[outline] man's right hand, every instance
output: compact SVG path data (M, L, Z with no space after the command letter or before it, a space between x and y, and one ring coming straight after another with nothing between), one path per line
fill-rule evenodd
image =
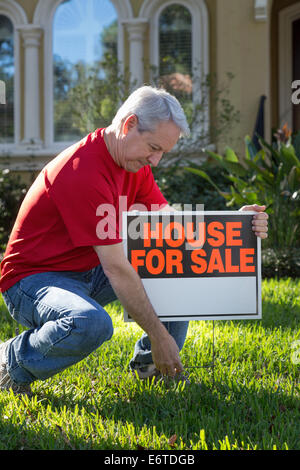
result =
M171 335L166 331L166 334L160 337L156 335L154 339L151 339L151 346L152 358L155 365L162 375L170 376L174 376L178 373L183 372L183 367L179 355L179 349L175 341Z

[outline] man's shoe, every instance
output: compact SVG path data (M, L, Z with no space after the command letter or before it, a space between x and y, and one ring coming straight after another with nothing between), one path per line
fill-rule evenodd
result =
M133 370L133 374L134 373L136 372L139 378L142 379L147 379L147 378L151 379L160 375L160 373L156 368L154 364L150 364L143 367Z
M12 389L13 392L17 394L17 393L31 396L31 389L29 384L18 384L12 380L7 371L5 353L7 347L11 340L0 343L0 390L7 390Z
M167 384L171 385L172 383L177 382L175 383L183 382L188 385L190 382L188 378L185 374L181 373L176 374L174 377L168 376L163 376L155 366L154 364L150 364L138 369L136 369L137 376L141 379L145 379L149 378L151 380L154 376L155 378L155 382L162 381L163 381Z

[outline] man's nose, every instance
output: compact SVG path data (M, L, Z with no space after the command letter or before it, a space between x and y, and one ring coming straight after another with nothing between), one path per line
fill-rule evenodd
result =
M154 152L156 153L152 153L148 158L149 163L153 166L156 167L159 163L163 155L163 152Z

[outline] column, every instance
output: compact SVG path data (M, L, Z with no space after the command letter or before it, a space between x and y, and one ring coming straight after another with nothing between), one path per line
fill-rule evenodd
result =
M143 60L144 56L143 52L144 40L144 36L147 26L149 20L141 18L136 18L131 20L125 21L122 23L125 25L129 35L130 59L130 73L131 75L130 80L134 88L136 88L143 85L144 80L144 62Z
M22 142L24 144L41 144L40 111L40 90L39 75L40 71L39 66L39 51L42 29L35 25L29 25L23 28L20 28L20 33L23 40L24 52L24 138Z
M0 80L0 104L6 104L6 86L4 81Z

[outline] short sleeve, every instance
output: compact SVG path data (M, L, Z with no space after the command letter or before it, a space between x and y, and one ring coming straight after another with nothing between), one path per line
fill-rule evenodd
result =
M56 176L54 180L50 183L45 172L45 180L48 196L51 198L59 212L74 247L85 246L107 245L121 242L118 226L116 218L114 197L111 186L103 175L96 173L87 172L84 168L82 171L70 171L70 168L64 167Z

